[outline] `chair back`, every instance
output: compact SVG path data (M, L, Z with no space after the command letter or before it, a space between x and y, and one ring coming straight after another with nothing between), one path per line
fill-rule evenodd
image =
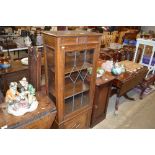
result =
M30 47L28 51L28 55L29 67L29 82L35 87L36 91L39 91L41 88L41 51L36 47Z
M148 67L149 71L152 70L153 70L153 74L155 70L155 41L151 40L149 40L138 38L140 39L137 39L136 49L134 57L134 60L132 61L142 64L144 66Z

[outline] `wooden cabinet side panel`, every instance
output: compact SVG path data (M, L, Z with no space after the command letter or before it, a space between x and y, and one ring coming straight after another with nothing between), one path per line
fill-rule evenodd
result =
M94 100L92 114L91 122L91 126L93 126L100 122L101 121L106 117L107 108L110 94L111 90L111 86L112 82L110 82L103 85L97 86L96 87Z
M65 62L64 64L65 59L64 48L60 46L61 38L57 38L57 44L55 56L56 63L55 68L55 84L56 88L55 86L56 98L56 104L58 113L57 114L57 120L58 122L62 122L64 119L64 90L65 92L64 87L64 68Z
M89 104L93 105L93 103L95 91L96 75L97 77L96 73L97 67L97 61L99 57L100 48L100 38L98 38L99 42L99 44L96 45L95 49L94 53L95 51L93 59L93 71L91 79L90 92L90 101L91 103Z

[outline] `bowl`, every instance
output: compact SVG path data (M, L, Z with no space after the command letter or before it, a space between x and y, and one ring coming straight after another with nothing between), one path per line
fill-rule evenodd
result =
M105 71L102 67L98 67L96 72L97 74L97 78L102 76L105 72ZM87 68L89 74L92 74L93 69L94 68L91 67Z
M12 65L8 64L0 64L0 69L6 69L10 67Z
M26 58L21 59L21 63L24 65L28 65L28 57Z
M115 75L119 75L123 72L122 71L120 67L115 68L114 66L111 71L112 74Z

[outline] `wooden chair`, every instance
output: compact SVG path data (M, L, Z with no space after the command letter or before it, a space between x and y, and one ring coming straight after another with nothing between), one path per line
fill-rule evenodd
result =
M1 105L4 101L4 97L2 92L1 91L0 89L0 103Z
M134 61L135 62L139 61L137 62L141 64L144 66L148 67L148 71L149 70L142 84L141 85L142 93L141 91L140 99L144 98L143 97L143 94L147 87L149 87L150 84L154 84L155 80L155 41L143 39L139 38L138 40L137 38L136 52L135 50ZM143 48L140 55L140 58L136 58L139 57L138 50L140 45L143 45ZM147 51L148 45L149 47L149 51Z
M41 63L42 51L40 50L36 47L30 47L28 51L28 55L29 67L29 82L35 87L36 91L40 91L41 89Z

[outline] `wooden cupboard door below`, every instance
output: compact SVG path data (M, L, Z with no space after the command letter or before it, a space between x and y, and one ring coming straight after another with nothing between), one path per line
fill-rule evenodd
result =
M89 128L90 120L91 111L90 110L88 111L83 113L68 121L63 124L63 128L68 129L78 129Z
M106 114L108 102L109 100L109 96L111 88L111 84L107 83L107 84L99 86L96 86L95 95L93 107L92 117L92 121L93 125L95 121L96 122L101 116L104 120Z

